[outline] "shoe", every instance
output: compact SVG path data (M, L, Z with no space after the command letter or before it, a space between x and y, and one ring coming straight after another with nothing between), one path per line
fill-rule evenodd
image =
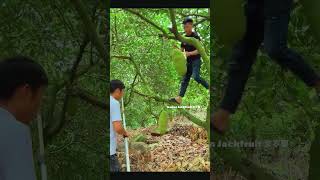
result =
M175 99L177 98L170 98L169 101L170 102L176 103L180 105L180 103Z
M213 133L217 133L221 135L224 135L224 132L219 130L215 125L214 122L214 117L212 113L211 118L211 126L210 126Z
M213 131L218 133L222 135L224 135L227 130L229 126L229 119L230 113L228 111L221 109L219 109L216 113L211 115L211 126Z

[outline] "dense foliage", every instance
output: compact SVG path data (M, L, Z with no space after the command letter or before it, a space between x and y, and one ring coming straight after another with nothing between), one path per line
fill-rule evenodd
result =
M107 81L106 76L106 50L107 38L105 5L99 1L87 1L83 5L80 0L68 1L8 0L0 2L0 57L4 58L16 55L24 55L33 58L43 66L48 74L50 81L43 102L41 113L44 124L45 149L46 153L45 157L49 179L105 179L106 173L106 131L107 127L106 114L107 105L106 100ZM32 123L32 128L35 165L38 171L38 154L39 149L36 123Z
M181 78L175 70L174 65L171 59L171 50L175 44L180 47L180 42L174 39L169 40L163 37L165 33L170 34L169 28L171 27L170 17L167 9L131 9L127 10L121 9L112 9L110 19L111 38L110 42L111 46L111 64L110 69L111 75L111 79L120 79L127 85L125 99L126 109L127 123L129 127L134 128L145 127L149 125L154 125L161 111L166 109L167 103L161 101L178 95ZM179 32L183 34L182 25L182 21L186 16L195 14L194 18L196 22L195 30L200 34L205 49L209 52L210 38L210 31L208 9L176 9L176 15ZM191 79L184 101L183 105L199 105L202 109L201 111L205 113L209 95L207 90ZM209 70L202 64L202 76L209 81ZM155 24L154 25L146 22L143 18L147 19ZM203 120L206 118L202 116Z
M209 171L209 156L207 132L209 124L208 118L209 92L199 84L192 79L191 80L181 106L192 106L196 108L169 109L166 107L178 105L170 103L169 99L178 95L183 72L184 55L174 63L173 49L179 52L181 42L187 40L195 42L204 56L200 75L209 82L209 63L210 29L209 23L210 18L208 9L112 9L110 16L110 45L111 50L110 79L120 79L126 84L126 93L124 98L126 123L130 132L135 136L139 137L143 136L144 142L134 142L136 138L131 138L130 151L130 157L132 161L131 167L136 171ZM195 38L189 39L184 39L182 22L188 15L194 19L194 29L201 37L201 44ZM123 155L120 151L120 161L124 166ZM181 57L176 51L175 56ZM120 139L119 146L123 144ZM154 134L159 134L159 138Z

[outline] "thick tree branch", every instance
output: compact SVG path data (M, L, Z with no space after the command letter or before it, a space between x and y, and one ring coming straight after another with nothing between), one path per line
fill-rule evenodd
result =
M207 129L206 121L203 121L193 115L187 111L183 109L178 108L179 111L186 117L191 121L196 124L206 129ZM177 105L174 103L172 103L167 100L169 99L164 99L160 97L148 95L142 93L135 90L132 90L132 92L141 96L145 97L149 99L152 99L158 102L161 102L166 103L170 105Z
M73 83L75 79L77 70L79 65L83 58L83 55L85 51L85 49L89 42L86 36L85 36L83 41L79 48L79 52L76 59L73 64L71 71L70 77L66 85L66 91L62 107L59 118L57 119L48 119L49 124L45 129L45 139L46 139L50 140L54 135L60 132L60 131L64 126L66 122L66 115L67 107L69 103L71 90ZM54 118L54 116L49 116L46 118ZM57 89L55 89L57 94ZM55 103L53 102L48 102L51 103Z
M173 103L171 103L167 100L169 99L164 99L160 97L148 95L142 93L133 89L132 88L132 92L141 96L145 97L149 99L152 99L158 102L161 102L171 104L173 105Z
M105 103L107 102L102 101L98 98L95 96L91 94L87 91L80 88L76 88L78 89L75 89L73 95L74 95L87 102L94 106L98 107L103 110L105 111L105 110L109 109L109 104Z
M129 56L125 56L117 55L113 55L115 56L111 56L111 58L115 58L120 59L130 60L132 58Z
M125 56L117 55L115 56L111 56L111 58L115 58L120 59L129 60L132 64L134 67L136 71L136 72L144 83L146 83L145 79L144 78L141 73L140 69L137 63L136 63L131 55L129 56Z
M128 99L125 103L125 106L129 104L131 102L133 95L133 91L131 90L135 88L133 87L135 87L138 75L138 72L135 76L130 88L131 89L130 93L128 97Z
M184 14L186 13L177 13L180 15L184 17L193 16L197 17L201 17L209 21L210 21L210 16L203 15L194 13Z
M149 19L141 14L139 12L132 9L124 9L124 10L133 14L137 16L154 27L160 31L161 31L163 36L169 39L173 39L174 37L169 35L167 31L163 28L159 26L154 22Z
M107 50L106 49L96 30L96 28L94 24L91 20L89 15L88 14L84 5L81 0L71 0L71 1L74 5L74 6L82 20L87 33L90 38L91 42L94 44L100 55L103 59L106 64L109 63L108 60Z
M200 20L196 22L195 22L193 26L196 26L205 22L206 20L207 19L202 19Z

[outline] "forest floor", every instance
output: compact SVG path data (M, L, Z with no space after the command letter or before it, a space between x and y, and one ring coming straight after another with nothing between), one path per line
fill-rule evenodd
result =
M273 148L262 150L257 151L253 154L251 154L252 160L257 164L263 167L279 179L302 180L306 180L308 176L308 163L309 159L308 154L309 144L302 144L301 146L297 146L293 149L275 149ZM225 165L220 165L225 168L221 169L220 168L220 172L210 177L211 180L246 180L246 178L242 177L240 172L236 172L229 167Z
M147 139L143 142L129 142L129 149L131 165L131 171L136 172L210 172L209 145L206 130L194 124L185 118L183 117L177 117L169 122L169 132L161 136L152 136L151 133L155 126L133 130L129 130L130 136L134 136L143 134ZM125 156L123 150L123 138L119 137L118 148L119 150L120 148L119 157L120 164L122 165L123 171L125 171Z

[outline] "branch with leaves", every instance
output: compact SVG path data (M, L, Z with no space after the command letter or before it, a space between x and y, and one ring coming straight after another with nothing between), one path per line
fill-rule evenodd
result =
M84 5L81 0L71 0L71 1L74 5L75 8L80 16L86 30L87 35L89 36L92 43L93 43L103 59L105 63L109 63L107 62L108 58L107 51L101 39L100 39L96 30L96 27L92 21Z
M186 117L191 121L196 124L206 129L207 129L207 125L206 121L204 121L196 117L190 113L187 110L183 109L179 109L181 108L177 109ZM175 105L175 103L169 102L168 99L166 99L156 96L147 95L135 90L132 90L133 92L134 93L147 98L150 99L152 99L158 102L166 103L167 104L171 105Z
M144 21L151 25L157 29L162 32L162 36L166 37L168 39L174 39L174 36L170 36L168 32L163 28L159 26L154 22L149 19L141 14L137 11L132 9L124 9L124 10L133 14L137 16Z

